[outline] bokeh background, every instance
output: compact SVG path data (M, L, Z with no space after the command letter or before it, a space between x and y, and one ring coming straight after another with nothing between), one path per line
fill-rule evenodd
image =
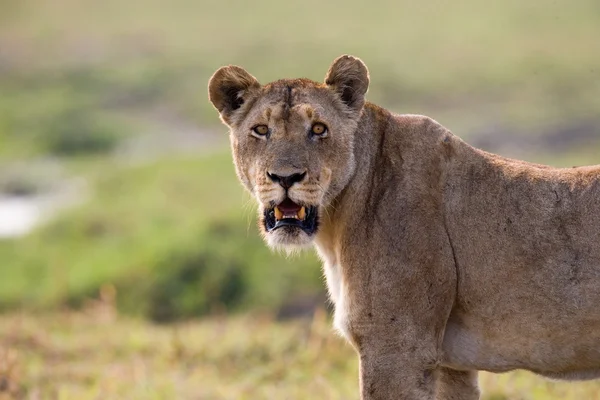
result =
M254 203L236 181L227 145L227 132L207 99L206 86L211 73L224 64L242 65L264 83L283 77L306 77L321 81L332 59L347 52L363 59L371 71L368 99L397 112L430 115L472 144L503 155L560 166L600 163L600 4L597 0L507 1L311 0L297 2L222 0L103 0L0 0L0 399L357 399L357 363L351 349L332 331L319 262L311 252L289 259L268 251L257 235ZM600 383L571 384L550 382L523 372L500 375L481 374L484 399L600 399Z

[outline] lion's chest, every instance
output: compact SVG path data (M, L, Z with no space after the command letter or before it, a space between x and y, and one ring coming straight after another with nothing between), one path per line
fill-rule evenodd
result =
M349 308L346 282L344 279L341 266L334 250L324 246L316 247L323 262L323 268L329 294L330 298L334 305L335 310L334 315L334 326L346 339L350 340L350 336L348 328L348 322Z
M348 313L349 313L346 292L342 274L341 273L339 264L331 264L325 263L324 268L330 297L335 306L334 323L335 328L339 330L342 335L348 339L350 338L348 330Z

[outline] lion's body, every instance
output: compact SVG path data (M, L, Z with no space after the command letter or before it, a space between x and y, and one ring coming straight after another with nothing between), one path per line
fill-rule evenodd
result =
M362 123L370 127L368 120L385 122L368 130L368 140L356 143L357 148L364 144L366 158L357 160L359 165L377 164L363 179L349 184L348 193L357 185L356 193L349 196L351 203L337 207L349 211L349 221L335 217L336 224L352 226L360 210L372 210L370 217L378 224L365 224L364 234L352 229L353 241L347 247L360 249L357 256L397 252L392 258L400 261L384 274L390 280L403 257L427 258L438 252L448 267L435 277L445 281L443 298L450 290L453 303L444 334L442 364L452 368L500 371L522 368L555 377L588 378L600 372L600 167L557 169L499 157L470 147L432 120L419 116L370 115L384 112L367 104ZM427 228L422 238L407 226L410 214L424 218L414 223ZM437 232L441 239L432 242L432 232Z
M356 115L351 116L336 103L327 104L330 88L314 83L313 87L295 87L292 81L281 81L286 104L280 104L272 86L259 93L233 116L218 102L216 85L210 97L232 128L235 169L247 188L256 195L267 219L269 208L288 197L300 204L319 203L319 228L311 237L323 261L329 290L335 306L335 324L358 351L361 363L361 391L364 399L478 399L476 370L500 372L520 368L555 378L588 379L600 376L600 167L557 169L499 157L470 147L432 119L423 116L395 115L374 105L354 102L355 93L338 92ZM303 120L307 105L322 112L318 119L330 125L331 142L304 140ZM284 190L266 179L274 166L287 165L304 172L307 179ZM273 136L260 142L245 141L246 132L254 123L252 115L265 115L261 107L268 107L268 124ZM306 241L301 231L285 228L263 231L269 243L297 245ZM331 67L327 83L335 90L337 82L330 76L354 68L353 80L361 77L354 60L346 58ZM293 142L284 153L280 144ZM342 90L353 85L346 82Z
M548 168L505 159L484 153L460 144L461 149L449 164L444 201L448 233L453 247L458 275L456 302L446 329L445 360L449 365L466 368L499 371L522 368L556 378L581 379L600 376L600 166L563 169Z

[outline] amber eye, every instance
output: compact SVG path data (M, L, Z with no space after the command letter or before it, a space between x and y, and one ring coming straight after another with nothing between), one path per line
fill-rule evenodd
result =
M311 133L315 135L321 136L325 135L327 131L327 127L324 124L320 123L314 123L311 129Z
M252 129L258 135L262 136L267 135L267 134L269 130L267 126L265 125L258 125Z

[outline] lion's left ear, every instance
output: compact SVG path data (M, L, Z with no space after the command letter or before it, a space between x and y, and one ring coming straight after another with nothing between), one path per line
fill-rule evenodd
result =
M216 71L209 81L208 88L209 98L212 103L219 112L223 121L229 125L233 115L244 103L252 90L260 88L260 84L254 77L241 67L232 65L223 67Z
M338 93L344 103L354 110L360 111L364 105L365 97L369 84L369 74L366 65L358 58L348 55L343 55L334 60L325 77L325 83Z

